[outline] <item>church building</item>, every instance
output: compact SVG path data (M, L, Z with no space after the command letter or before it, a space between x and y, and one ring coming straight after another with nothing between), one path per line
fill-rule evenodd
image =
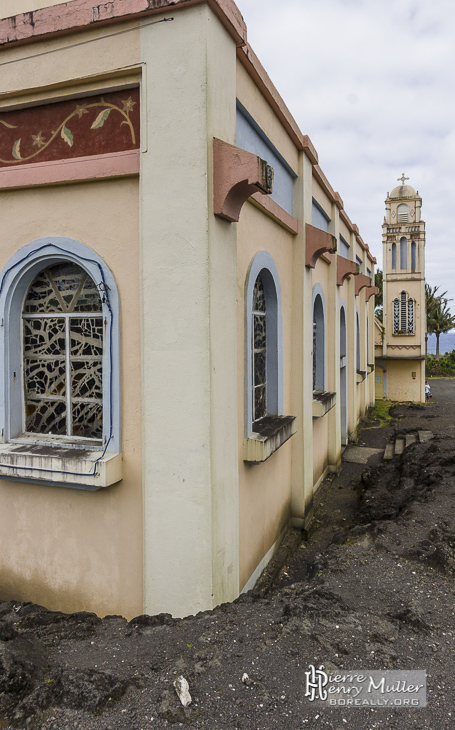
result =
M245 22L233 0L0 0L0 540L0 599L30 600L52 609L132 616L167 612L179 617L208 609L251 589L291 527L304 532L311 526L316 491L326 475L339 469L343 450L374 401L374 256L324 173L310 138L302 132L249 44ZM421 265L420 238L408 236L407 281L391 292L394 299L406 291L406 318L415 299L412 260ZM416 225L413 200L405 196L410 226ZM413 334L395 333L392 342L414 343Z

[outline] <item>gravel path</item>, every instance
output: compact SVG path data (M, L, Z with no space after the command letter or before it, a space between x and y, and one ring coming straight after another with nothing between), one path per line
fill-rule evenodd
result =
M91 614L62 615L32 604L0 603L0 728L27 728L31 730L159 730L184 725L191 730L257 730L317 728L332 730L406 730L455 728L455 697L453 676L455 567L455 380L432 381L433 402L425 406L394 406L392 421L367 423L359 438L359 445L382 449L393 437L431 429L435 438L424 443L416 442L386 465L377 454L366 465L345 463L339 475L326 480L316 495L315 527L307 542L302 543L265 599L249 594L216 609L181 621L167 615L139 617L128 623L120 617L99 618ZM314 665L332 673L374 670L427 670L427 707L320 707L305 697L305 673ZM179 675L188 680L192 701L185 709L172 686Z

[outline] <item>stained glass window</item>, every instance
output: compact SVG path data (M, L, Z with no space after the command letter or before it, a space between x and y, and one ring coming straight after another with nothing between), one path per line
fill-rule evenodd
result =
M24 430L29 433L95 439L102 439L102 368L104 329L101 298L97 287L93 280L82 268L71 262L63 262L45 269L36 276L28 290L23 308L23 360L25 413L24 418Z
M253 413L255 421L266 415L266 309L266 301L263 283L261 276L259 275L256 280L253 292Z

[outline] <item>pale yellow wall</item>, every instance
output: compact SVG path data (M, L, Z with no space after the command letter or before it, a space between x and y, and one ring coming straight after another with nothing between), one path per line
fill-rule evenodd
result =
M407 401L418 402L422 400L421 394L424 386L424 380L425 374L424 365L424 361L396 360L387 360L387 398L396 401ZM411 377L414 371L416 374L416 378Z
M330 381L333 375L331 371L330 349L332 342L336 335L337 328L332 299L332 292L329 285L331 270L331 265L321 257L317 262L313 274L313 288L317 283L321 286L324 295L325 317L325 332L326 390L329 391L334 388L334 383ZM313 485L317 482L325 470L329 462L329 420L331 411L322 417L313 419Z
M384 400L383 389L383 383L384 371L378 364L375 368L375 396L376 400Z
M329 218L332 219L332 205L328 197L319 184L313 176L312 187L312 194L314 199L316 200L326 213Z
M243 207L238 225L238 278L237 282L238 344L238 405L239 473L239 512L240 590L244 586L262 559L278 538L291 517L291 439L262 464L252 465L243 461L243 442L245 429L244 412L245 395L244 390L245 356L245 312L244 295L247 272L251 261L257 252L265 249L272 257L278 270L282 299L283 343L283 415L292 415L290 380L291 354L292 252L293 236L248 202Z
M0 555L0 598L33 601L52 609L67 611L90 610L99 614L118 613L130 618L142 612L142 495L141 450L140 334L138 235L138 179L132 179L98 182L0 193L2 224L0 235L0 268L22 246L44 236L67 236L86 244L102 257L114 275L118 288L121 307L121 373L123 480L118 484L96 492L0 481L0 529L2 548Z
M0 18L6 18L18 14L37 10L42 8L54 6L62 3L62 0L0 0ZM66 0L66 2L71 2L71 0Z
M340 217L339 225L340 229L340 233L347 242L349 245L350 243L351 234L350 232L346 225ZM351 257L352 255L352 248L351 246L349 253L350 251Z
M95 28L79 33L75 37L62 36L47 40L45 46L47 53L38 56L38 49L42 50L43 46L35 43L2 49L2 63L9 62L2 67L0 94L0 107L7 109L15 105L53 99L103 90L113 85L117 87L128 84L132 79L138 81L141 69L140 62L140 35L138 29L138 20L123 24L122 29L133 29L123 34L112 36L112 28Z
M292 169L296 172L298 171L298 151L294 144L287 134L282 125L273 111L264 98L261 92L253 81L241 62L237 59L237 97L288 163Z

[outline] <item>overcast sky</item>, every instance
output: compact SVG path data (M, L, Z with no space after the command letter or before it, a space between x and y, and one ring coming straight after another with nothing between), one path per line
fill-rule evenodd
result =
M422 198L422 216L426 223L426 279L432 286L437 285L455 300L455 230L453 226L455 173L455 0L267 0L236 0L247 24L249 41L304 134L308 134L317 150L321 167L334 189L339 192L351 221L358 224L361 235L382 267L382 228L385 196L397 185L403 171ZM455 314L455 301L450 307Z

